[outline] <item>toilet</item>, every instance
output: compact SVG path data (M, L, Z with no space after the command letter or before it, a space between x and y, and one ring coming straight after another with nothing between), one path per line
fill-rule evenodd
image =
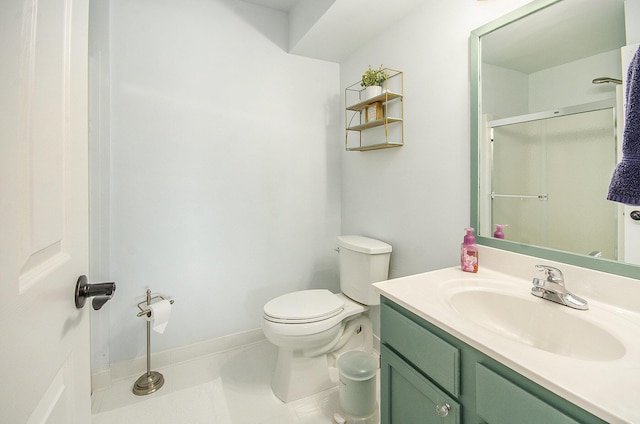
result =
M341 293L335 294L325 289L303 290L282 295L267 302L264 307L263 329L266 339L278 347L278 356L271 384L274 394L285 403L306 397L337 385L337 377L332 378L331 369L340 353L352 350L373 351L372 327L368 314L368 306L379 305L379 296L371 284L388 279L389 260L392 248L389 244L367 237L349 235L337 237Z

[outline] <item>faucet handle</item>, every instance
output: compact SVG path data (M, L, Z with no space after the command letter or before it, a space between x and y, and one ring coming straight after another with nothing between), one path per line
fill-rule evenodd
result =
M559 284L564 286L564 280L563 273L557 268L551 266L545 265L535 265L536 269L545 272L546 277L547 281Z

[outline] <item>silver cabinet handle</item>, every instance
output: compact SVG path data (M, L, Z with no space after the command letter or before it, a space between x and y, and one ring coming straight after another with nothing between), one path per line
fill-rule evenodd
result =
M436 405L436 412L439 417L447 417L451 408L449 404L445 403L444 404Z

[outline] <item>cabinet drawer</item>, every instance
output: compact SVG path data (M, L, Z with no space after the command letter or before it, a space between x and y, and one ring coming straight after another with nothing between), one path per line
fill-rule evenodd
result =
M526 391L480 364L476 364L476 388L477 414L489 424L512 424L516 422L523 424L578 424L578 422L559 411L532 394Z
M386 424L461 424L461 407L455 400L439 389L428 379L382 344L381 349L381 398L382 402L381 409L381 423Z
M459 349L443 340L385 304L381 304L381 340L392 347L415 366L430 377L435 382L455 396L459 396L459 367L460 356Z

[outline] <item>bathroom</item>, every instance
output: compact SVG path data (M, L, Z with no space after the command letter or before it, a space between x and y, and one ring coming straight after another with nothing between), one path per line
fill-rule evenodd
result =
M175 299L171 320L164 335L152 335L153 352L184 352L261 342L262 306L271 298L297 289L322 288L338 291L336 235L359 234L383 240L393 246L389 277L399 277L456 265L463 228L469 224L470 196L469 35L472 30L529 2L525 0L461 0L444 2L407 0L405 14L392 20L367 22L352 18L340 21L356 44L342 43L324 51L321 45L300 46L301 54L289 54L289 12L238 0L97 0L91 2L90 31L91 148L90 153L91 279L117 281L117 294L101 311L91 312L93 385L97 389L106 387L129 370L144 368L145 326L135 314L147 288ZM342 95L344 87L358 80L365 66L382 64L405 72L405 147L365 153L344 152ZM368 1L360 9L389 9L389 3ZM169 365L173 358L154 356L154 365ZM314 47L327 59L312 57Z
M110 82L110 115L100 119L100 126L111 123L100 138L100 157L92 157L101 181L95 181L99 214L93 245L92 279L117 281L117 297L101 311L92 313L92 357L94 383L118 377L119 368L145 355L145 326L134 313L147 288L175 299L171 320L164 335L151 334L154 353L226 337L251 341L261 337L262 305L277 295L307 288L326 288L338 292L336 234L360 234L384 240L393 246L390 276L401 276L455 264L460 229L468 222L468 34L471 29L526 2L453 2L444 9L433 2L406 1L410 13L385 31L369 28L370 40L358 38L361 45L339 58L337 51L331 61L288 54L287 13L239 1L94 1L92 65L107 74ZM406 73L406 147L364 153L344 152L342 90L356 80L370 62L400 69ZM107 57L109 65L93 62ZM416 52L415 36L422 40ZM354 26L348 36L358 37ZM433 83L447 78L451 84ZM447 99L445 105L433 99Z
M115 367L145 356L145 326L134 316L147 288L175 299L170 323L164 335L151 338L154 353L226 337L261 338L262 305L277 295L306 288L326 288L338 292L336 235L359 234L379 239L393 245L390 277L402 276L453 265L458 257L460 230L468 221L469 200L468 101L468 34L473 28L526 2L478 1L453 2L444 9L432 2L408 2L410 13L383 32L373 31L367 41L341 58L330 61L287 54L287 13L239 1L92 1L94 35L91 64L110 85L109 98L95 99L108 114L100 117L99 149L93 148L92 204L99 213L93 215L91 279L117 281L117 296L101 311L92 313L92 358L94 382L109 379ZM400 69L406 73L406 147L361 153L344 151L342 88L357 80L370 62ZM417 52L414 38L422 40Z

